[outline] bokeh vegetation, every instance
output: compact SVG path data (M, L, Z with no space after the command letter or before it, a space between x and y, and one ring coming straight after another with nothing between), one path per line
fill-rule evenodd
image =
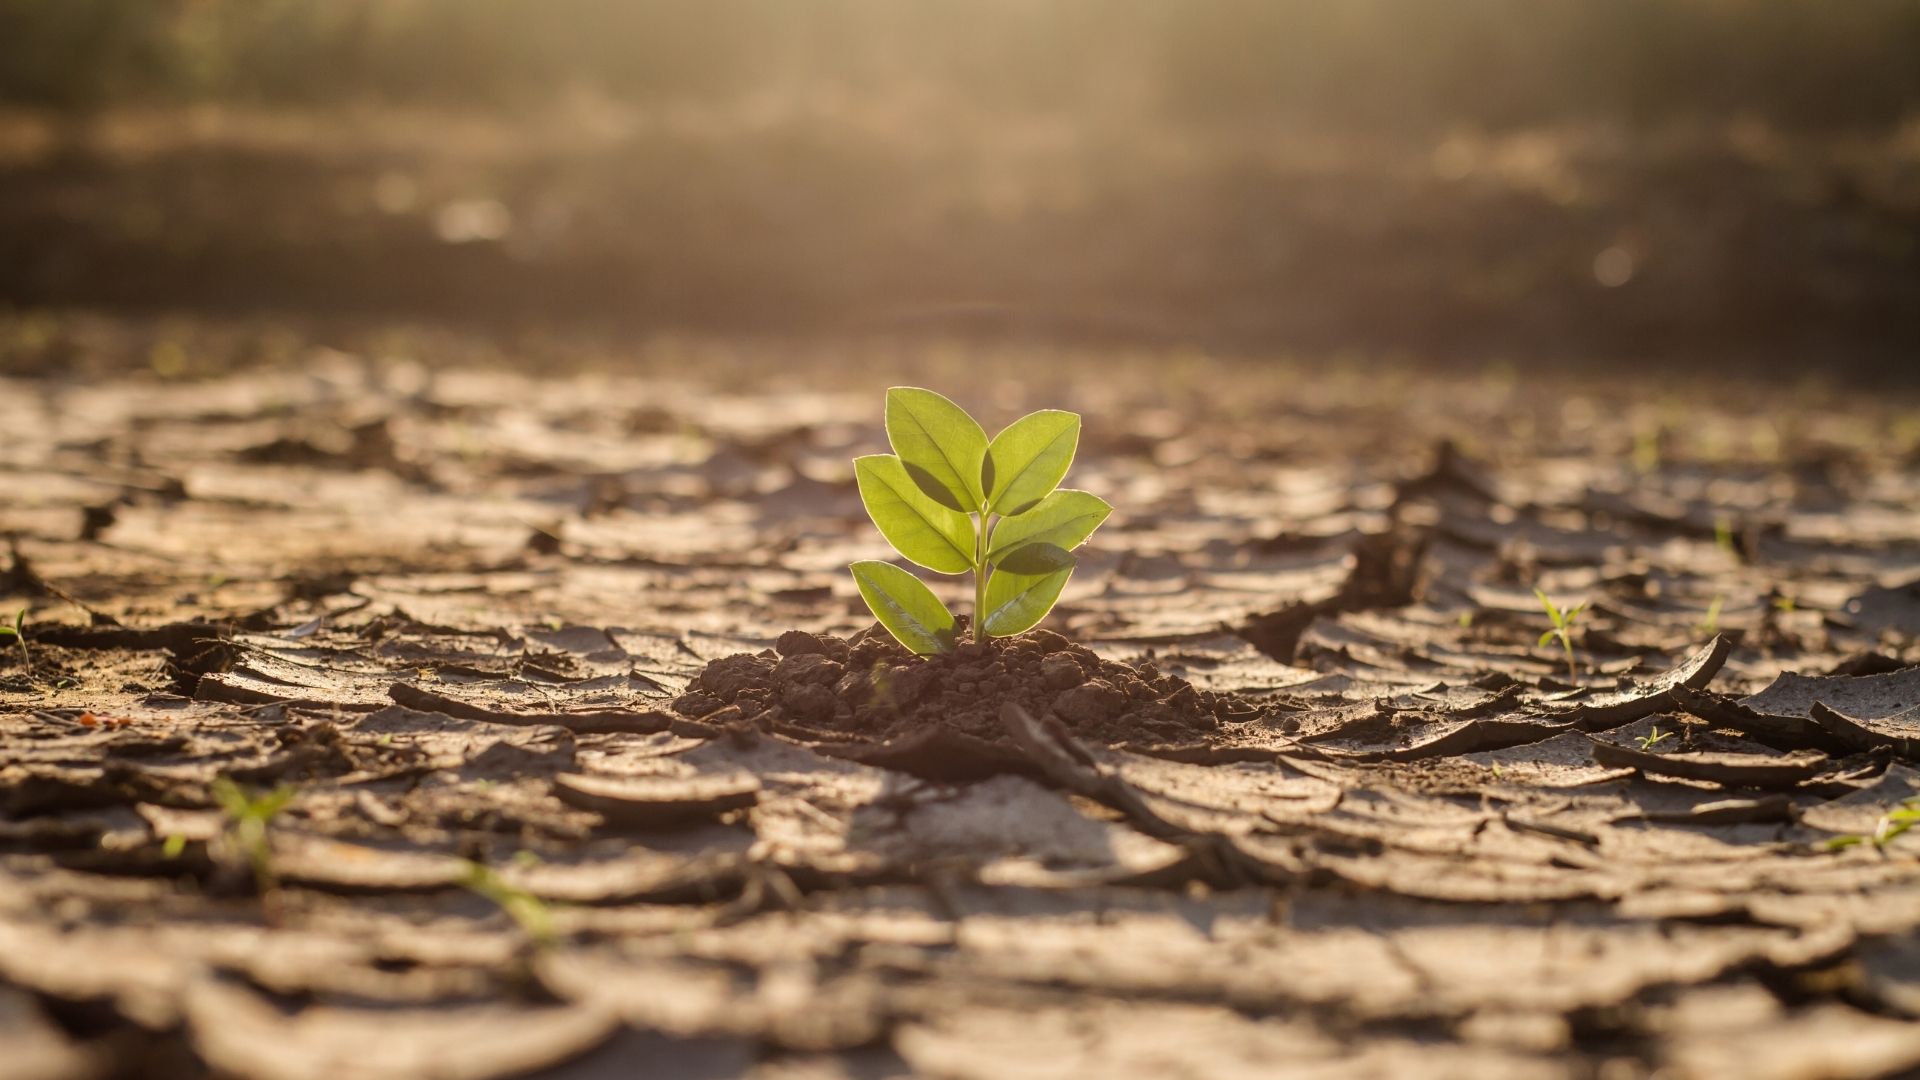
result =
M1626 360L1914 371L1920 308L1920 0L311 0L0 0L0 309L114 309L608 327L645 333L1000 336L1242 351L1385 354L1528 365Z
M757 93L960 93L977 105L1022 110L1144 109L1189 119L1289 118L1393 127L1473 121L1492 127L1592 118L1638 123L1739 111L1785 127L1894 123L1920 102L1920 4L1909 0L1364 0L920 0L908 5L871 0L541 0L0 0L0 101L67 107L215 100L300 104L346 100L497 106L585 90L628 101L731 100Z

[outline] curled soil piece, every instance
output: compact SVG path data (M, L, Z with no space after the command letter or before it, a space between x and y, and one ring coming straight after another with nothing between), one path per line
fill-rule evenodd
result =
M1184 744L1205 740L1225 724L1256 719L1261 710L1233 696L1197 689L1184 680L1157 671L1150 660L1137 667L1107 660L1055 633L1043 630L929 657L913 655L879 632L869 632L847 639L790 631L779 638L775 649L721 658L709 663L672 707L682 715L715 724L750 721L764 727L782 726L831 739L887 741L914 735L938 724L994 744L1007 739L999 717L1004 705L1015 704L1038 716L1051 713L1079 738L1109 744Z

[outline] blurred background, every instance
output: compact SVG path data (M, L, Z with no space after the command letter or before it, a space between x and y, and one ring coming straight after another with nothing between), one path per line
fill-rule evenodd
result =
M1402 356L1433 364L1724 369L1915 378L1920 337L1920 0L810 0L0 0L0 363L17 372L69 362L54 340L65 312L164 313L196 318L419 323L612 335L707 334L829 339L901 333L1278 354Z

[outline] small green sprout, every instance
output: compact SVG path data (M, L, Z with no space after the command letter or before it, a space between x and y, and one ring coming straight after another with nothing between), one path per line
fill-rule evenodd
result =
M1782 594L1774 597L1771 602L1772 607L1776 610L1783 613L1791 613L1796 610L1797 602L1793 596Z
M1894 839L1920 825L1920 795L1903 800L1900 805L1880 818L1871 834L1852 834L1837 836L1826 841L1824 846L1831 851L1836 851L1860 844L1870 843L1877 848L1883 848Z
M175 833L167 836L164 841L162 851L165 858L169 860L176 859L184 853L188 838L183 834Z
M1642 750L1651 751L1666 740L1674 737L1674 732L1662 732L1656 724L1648 734L1637 737L1635 741L1639 743Z
M252 872L257 888L264 894L270 893L278 882L272 866L272 853L268 835L270 823L291 801L297 792L292 787L283 785L265 793L253 795L226 776L214 780L210 790L228 818L224 840L229 849L244 858Z
M1699 629L1705 634L1710 636L1718 633L1720 618L1726 596L1717 592L1713 597L1707 612L1703 620L1699 625Z
M946 575L972 572L974 579L973 640L1020 634L1036 625L1054 605L1078 561L1073 553L1109 515L1112 507L1090 492L1058 488L1074 458L1082 420L1076 413L1045 409L1020 418L990 440L979 424L955 403L930 390L898 386L887 391L884 419L893 453L855 458L855 472L863 504L877 528L899 554L915 564ZM869 559L849 566L861 595L882 625L908 650L923 655L953 650L957 620L927 586L903 568Z
M1660 443L1661 439L1661 429L1648 429L1644 428L1635 433L1632 451L1632 463L1635 471L1643 475L1654 472L1660 465L1661 461Z
M1714 523L1715 546L1730 556L1737 558L1738 553L1731 520L1725 517L1717 517Z
M544 946L555 939L555 931L551 911L545 902L530 892L505 880L497 871L487 865L471 860L466 862L459 882L463 887L492 902L508 915L533 942ZM532 853L520 853L516 861L524 864L537 861L537 857L522 858Z
M1474 620L1474 614L1472 610L1464 610L1459 613L1456 619L1457 624L1460 629L1466 630L1471 628Z
M1534 593L1553 624L1553 628L1542 634L1537 643L1540 648L1557 639L1565 653L1570 679L1577 678L1574 647L1571 639L1576 620L1588 605L1585 601L1564 610L1555 604L1543 590L1535 588Z
M23 666L30 679L32 672L32 664L24 630L24 622L28 609L22 607L16 614L15 620L11 626L0 625L0 637L11 637L17 643Z

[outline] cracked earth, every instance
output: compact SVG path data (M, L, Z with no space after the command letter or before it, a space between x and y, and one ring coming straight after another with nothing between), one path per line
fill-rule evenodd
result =
M1007 347L825 349L682 341L612 367L431 367L360 349L303 351L299 363L228 364L190 378L31 374L0 381L0 599L26 630L0 654L0 1054L10 1076L442 1077L656 1075L784 1078L1120 1076L1857 1077L1920 1071L1920 835L1894 826L1920 792L1920 416L1897 396L1742 382L1455 376ZM881 448L880 390L900 381L940 388L995 427L1033 407L1075 408L1087 422L1073 481L1115 504L1054 614L1019 649L938 672L878 639L844 566L888 552L861 512L849 459ZM215 778L292 797L250 851L212 789ZM149 328L133 322L76 326L82 352L139 355ZM1532 590L1583 610L1567 658ZM195 352L238 344L216 327Z

